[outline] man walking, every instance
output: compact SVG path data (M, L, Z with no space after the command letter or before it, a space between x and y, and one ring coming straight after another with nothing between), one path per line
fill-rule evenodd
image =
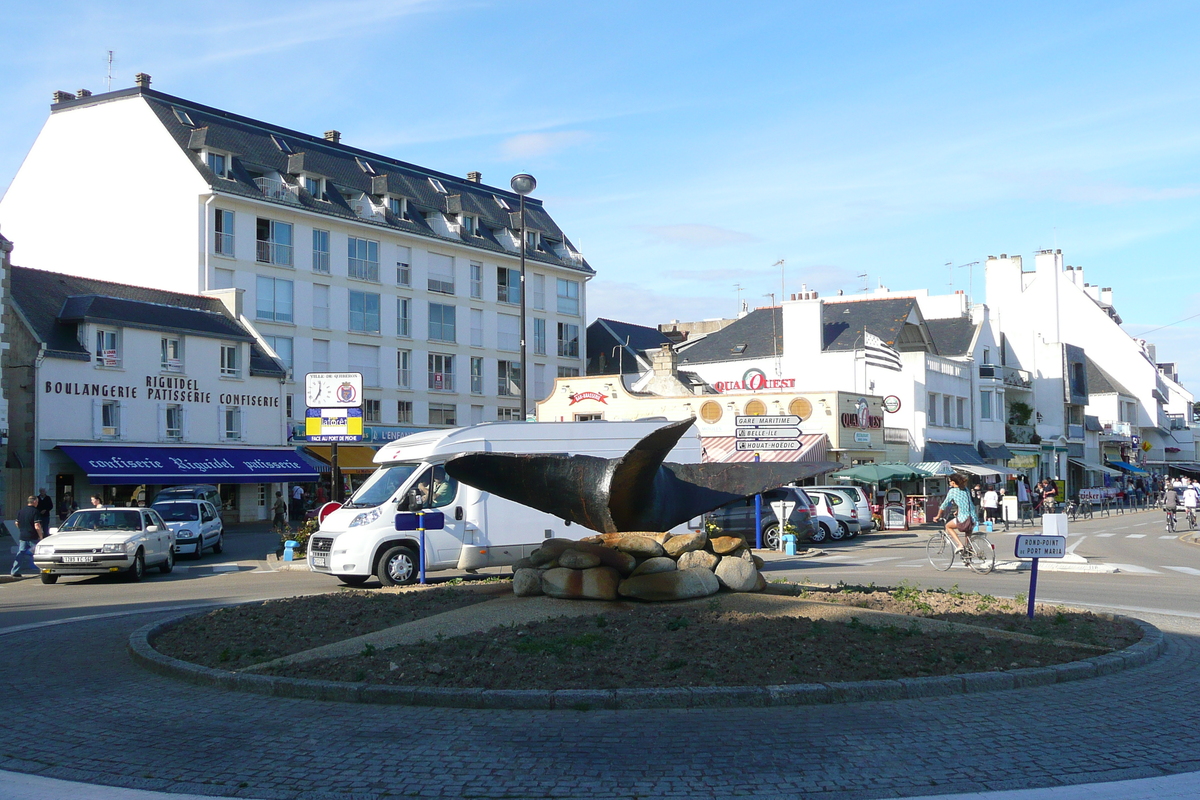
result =
M38 497L28 496L27 505L18 512L17 521L19 542L18 550L9 575L14 578L20 578L23 560L28 563L29 567L36 570L33 560L33 548L36 542L42 538L45 529L42 525L38 508Z
M49 530L49 525L50 515L54 508L54 502L47 494L45 488L40 488L37 500L36 509L40 518L41 526L41 535L46 535Z

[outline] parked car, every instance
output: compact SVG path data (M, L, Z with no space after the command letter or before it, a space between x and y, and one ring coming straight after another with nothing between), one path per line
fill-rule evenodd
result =
M171 573L175 563L174 534L155 509L102 507L75 511L57 528L51 528L51 535L36 543L34 559L43 583L53 584L63 575L122 574L133 582L141 580L148 566L158 566L162 573Z
M169 500L192 499L208 501L218 511L223 507L218 488L213 485L196 484L194 485L182 485L165 488L157 493L153 500L152 505Z
M219 513L211 502L203 500L185 499L187 500L166 500L155 503L152 508L158 512L167 525L175 534L176 555L191 554L197 559L201 557L203 550L211 548L215 555L223 551L223 524Z
M850 495L843 493L839 490L829 489L818 489L814 487L804 487L810 496L819 495L826 499L834 516L838 523L837 530L831 537L835 539L852 538L860 532L858 513L855 502Z
M839 540L845 538L842 528L835 516L827 498L818 492L814 492L808 495L814 505L814 512L812 516L814 531L810 538L815 543L822 543L828 539Z
M794 504L788 519L789 523L796 528L797 536L817 539L819 529L813 525L812 516L815 511L812 500L803 490L796 487L783 487L763 493L762 521L763 533L762 540L764 548L778 550L780 542L780 524L770 504L780 501L788 501ZM730 503L709 513L706 518L717 524L726 535L742 536L753 545L756 539L755 522L755 497L748 497Z
M804 487L809 489L835 490L852 497L855 502L855 507L858 513L859 532L863 533L875 530L875 523L871 510L871 504L866 490L859 486L847 485L834 486L830 485Z

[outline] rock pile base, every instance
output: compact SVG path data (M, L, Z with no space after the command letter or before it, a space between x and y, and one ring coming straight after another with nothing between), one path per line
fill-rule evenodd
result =
M592 536L582 540L550 539L530 556L514 565L514 593L519 596L547 595L555 598L610 600L625 598L649 601L667 601L699 598L714 594L723 588L738 592L763 591L766 583L760 572L763 562L751 552L747 542L740 537L722 536L710 538L703 532L675 535L658 532L631 532Z

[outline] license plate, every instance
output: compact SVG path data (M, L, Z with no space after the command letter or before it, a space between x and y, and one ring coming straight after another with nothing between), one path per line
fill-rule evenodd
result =
M314 554L312 558L313 566L322 567L328 567L328 556L324 555L316 555Z
M93 561L92 556L63 556L63 563L89 563Z

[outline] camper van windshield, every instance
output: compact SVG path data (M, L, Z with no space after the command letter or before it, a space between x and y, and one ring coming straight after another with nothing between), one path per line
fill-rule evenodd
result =
M374 508L392 499L400 488L421 465L414 463L400 463L378 469L367 479L344 507L349 508Z

